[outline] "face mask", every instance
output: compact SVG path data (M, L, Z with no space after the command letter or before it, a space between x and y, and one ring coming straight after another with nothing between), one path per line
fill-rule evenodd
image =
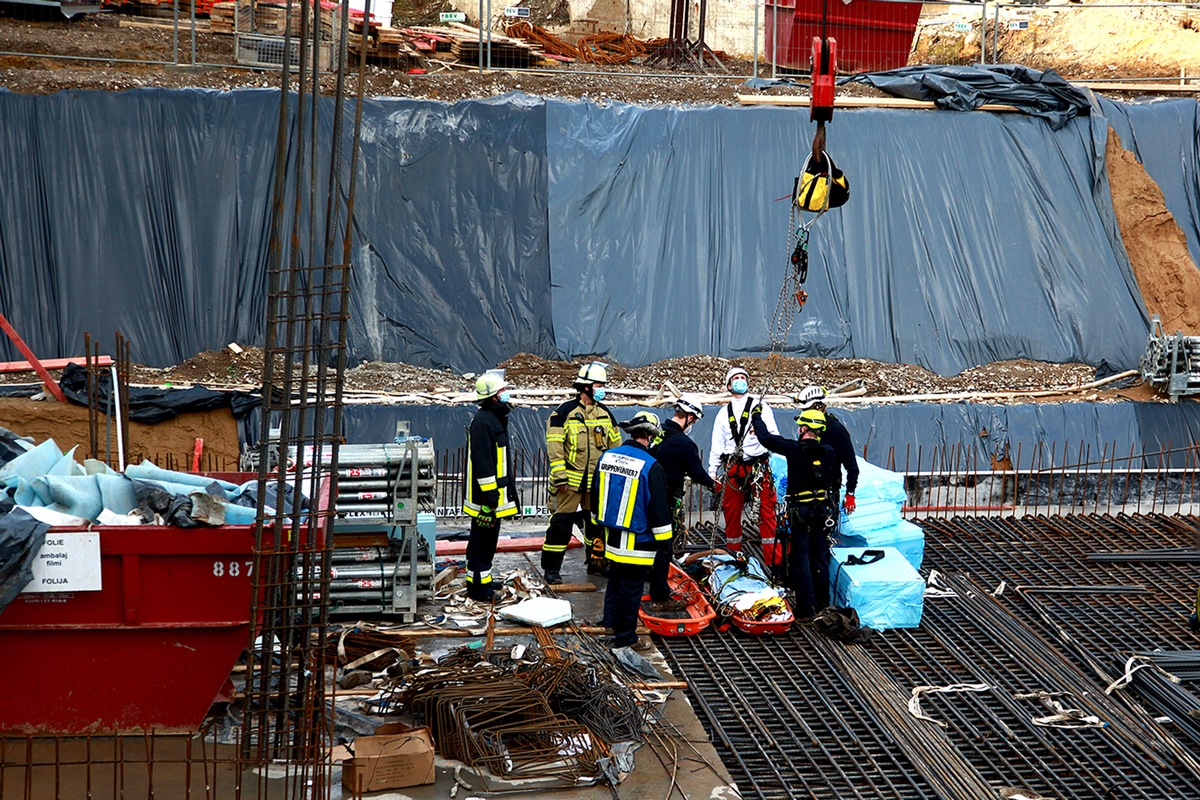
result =
M604 387L595 387L593 391L592 396L594 400L599 401L603 400L606 395L606 391Z
M739 395L747 393L748 389L748 381L743 378L737 378L732 383L732 392Z
M506 390L501 392L498 396L498 400L502 403L508 404L511 400L511 392Z
M689 423L684 426L684 433L686 434L690 432L694 427L696 423L696 419L693 417Z

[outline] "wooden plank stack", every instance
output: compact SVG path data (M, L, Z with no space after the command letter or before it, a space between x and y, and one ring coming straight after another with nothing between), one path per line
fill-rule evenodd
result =
M219 34L234 34L236 26L237 32L248 32L253 23L252 5L244 0L237 2L227 1L214 3L210 12L211 32Z

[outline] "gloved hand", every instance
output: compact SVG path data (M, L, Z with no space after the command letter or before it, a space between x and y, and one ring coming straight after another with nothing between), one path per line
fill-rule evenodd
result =
M849 493L844 496L843 509L847 514L853 514L856 509L856 502L854 494Z
M1188 624L1190 630L1194 633L1200 634L1200 617L1197 612L1193 612L1189 617Z
M719 480L715 480L709 490L715 495L718 495L722 492L724 487L722 482Z
M761 401L751 409L751 416L760 416L763 410Z
M483 527L488 528L492 527L496 521L494 514L494 508L487 505L482 505L480 512L476 517L478 524Z

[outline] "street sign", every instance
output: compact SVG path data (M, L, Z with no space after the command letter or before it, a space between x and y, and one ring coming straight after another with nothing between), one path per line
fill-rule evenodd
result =
M526 7L506 7L504 11L505 18L506 17L528 18L530 15L530 9Z
M955 22L953 26L954 31L959 32L969 32L972 27L971 23L967 22Z
M1008 22L1008 30L1026 30L1029 26L1028 20L1014 20Z
M441 12L438 19L442 22L465 22L466 18L466 14L463 12Z

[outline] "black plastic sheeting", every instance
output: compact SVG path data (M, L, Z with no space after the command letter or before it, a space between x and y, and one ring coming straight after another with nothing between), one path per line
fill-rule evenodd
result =
M211 390L201 386L194 386L184 389L162 389L147 387L130 387L128 391L128 413L131 420L148 424L154 424L174 417L181 413L202 412L220 408L229 408L235 417L240 417L261 406L261 396L243 392L224 392ZM71 363L64 368L59 384L65 396L74 403L88 406L86 387L87 373L84 367ZM111 414L111 376L101 373L94 388L98 407L103 414Z
M956 447L964 460L974 450L982 461L990 455L1019 457L1024 467L1034 463L1044 468L1076 463L1081 446L1097 460L1103 452L1123 457L1176 449L1162 464L1177 467L1196 466L1183 450L1200 439L1200 403L1129 403L1059 403L1007 405L971 404L906 404L835 408L834 413L847 425L859 454L866 448L868 460L883 467L890 462L902 470L907 462L912 470L933 468L934 452L943 448L948 459ZM437 451L453 450L465 445L465 430L475 409L438 406L352 406L345 409L346 440L352 443L391 442L397 420L411 420L413 434L432 437ZM510 430L517 448L530 452L544 452L544 432L551 408L517 408L510 416ZM716 407L706 407L706 414L692 432L692 437L707 454ZM793 435L795 408L776 409L776 420L782 432ZM618 420L627 419L642 407L614 409ZM649 409L666 418L665 409ZM1147 465L1158 466L1157 456Z
M735 356L769 351L768 327L788 265L788 196L813 132L806 108L640 107L513 96L452 104L384 97L367 102L356 212L350 360L379 359L478 371L521 351L570 357L598 353L628 365L695 353ZM1132 368L1143 350L1148 320L1116 227L1103 163L1107 120L1099 114L1071 119L1058 131L1028 115L841 109L830 127L829 149L851 178L851 202L820 220L813 229L808 304L790 332L791 354L918 364L944 374L1013 357ZM137 361L161 366L234 342L262 343L263 291L277 97L274 91L137 90L26 96L0 91L0 306L37 353L47 357L78 354L84 333L119 329L133 341ZM1179 102L1146 106L1101 105L1159 180L1194 249L1199 214L1196 105Z
M32 565L44 541L45 535L50 526L35 519L22 509L7 510L0 518L0 613L20 593L33 577Z
M1061 129L1072 117L1089 114L1092 106L1091 93L1071 84L1053 70L1041 71L1018 65L972 66L912 66L889 71L851 76L847 81L867 84L893 95L910 99L932 101L939 108L958 111L970 111L988 103L999 103L1017 108L1027 114L1045 119L1054 130Z

